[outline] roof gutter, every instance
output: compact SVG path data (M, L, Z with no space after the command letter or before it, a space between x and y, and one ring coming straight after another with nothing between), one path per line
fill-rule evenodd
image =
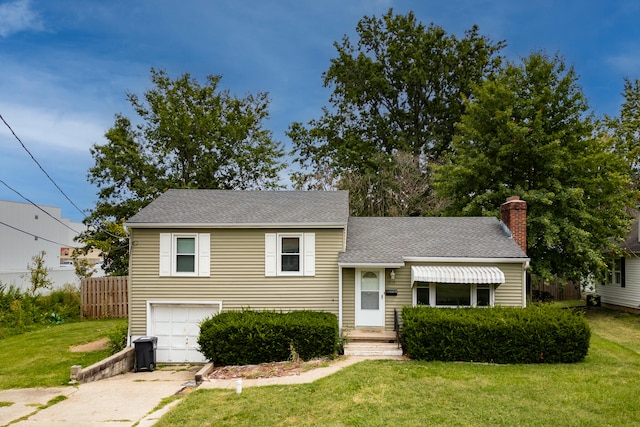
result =
M231 228L235 229L254 228L268 229L273 228L295 229L322 228L330 229L333 228L345 228L347 223L287 223L283 224L279 223L136 223L126 222L124 225L129 228L147 228L145 229L160 228L164 229L171 228L185 229L202 228Z
M511 258L482 258L460 257L403 257L404 262L419 262L458 263L525 263L528 265L530 258L525 257Z

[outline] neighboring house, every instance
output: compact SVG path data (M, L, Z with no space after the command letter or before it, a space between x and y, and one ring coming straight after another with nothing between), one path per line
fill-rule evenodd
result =
M77 246L73 239L78 234L74 231L82 232L86 227L81 223L75 223L61 216L61 209L57 207L45 206L40 205L37 207L31 204L8 201L0 201L0 282L6 285L12 285L24 290L28 289L30 285L27 276L28 270L26 266L32 264L32 258L45 250L45 267L50 268L49 277L53 282L53 287L57 288L69 283L79 286L79 280L75 274L74 268L62 264L61 249Z
M640 232L638 220L638 214L633 224L632 229L620 246L626 252L627 256L618 258L611 260L609 275L605 281L597 285L596 293L600 296L601 303L608 306L640 310Z
M157 359L159 363L204 361L196 343L200 320L222 310L253 309L296 310L309 309L336 313L341 328L393 330L395 311L406 305L422 304L447 307L504 305L522 307L526 305L525 271L529 260L522 248L526 248L526 203L514 197L501 207L506 226L493 217L458 217L454 218L394 217L379 218L349 217L348 192L169 190L126 222L130 238L130 295L129 334L132 341L144 335L158 336Z

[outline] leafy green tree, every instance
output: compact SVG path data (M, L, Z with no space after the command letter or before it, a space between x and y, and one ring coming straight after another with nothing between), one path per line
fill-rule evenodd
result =
M624 101L621 107L621 111L619 117L605 117L605 125L608 130L608 135L613 138L616 151L626 159L631 169L634 188L640 188L640 79L631 80L627 78L624 82Z
M340 43L336 42L337 57L332 60L328 71L323 76L325 86L334 88L329 100L331 106L324 108L322 116L305 124L293 123L287 132L294 145L293 154L302 171L292 177L300 188L348 188L353 192L352 212L380 215L422 213L430 207L422 205L417 212L409 212L380 190L389 186L384 176L394 175L392 170L405 167L407 154L413 157L416 178L412 182L422 180L421 174L429 176L427 169L447 151L457 122L464 109L463 99L471 95L472 87L496 70L501 59L498 55L504 44L490 42L474 25L461 40L432 24L427 27L417 21L413 13L397 16L391 9L382 17L364 17L357 25L358 41L356 46L345 36ZM428 178L420 189L413 189L413 196L429 199L431 191ZM355 175L361 180L357 189L350 185ZM368 206L388 208L371 211ZM398 187L397 191L410 191Z
M440 195L448 201L447 213L451 215L498 215L500 205L507 196L518 195L528 203L528 254L531 258L532 272L538 280L577 281L606 272L606 251L618 251L615 241L624 237L630 224L626 208L633 205L635 194L629 187L630 177L625 159L616 153L611 140L597 132L574 70L566 66L560 57L534 53L519 64L507 64L500 74L480 85L468 101L448 161L436 171L435 184Z
M126 274L128 269L128 240L123 227L123 222L169 188L248 189L269 189L279 187L279 173L285 166L281 144L273 140L271 132L263 128L263 122L268 119L269 96L265 93L238 98L219 88L221 76L208 76L203 86L187 73L173 80L164 71L151 69L153 88L145 92L143 98L128 92L127 98L141 121L134 126L130 119L120 114L116 115L114 126L105 133L106 143L93 145L90 151L96 162L88 174L89 181L98 187L98 201L84 221L89 230L80 237L87 249L95 247L103 251L103 267L109 274Z

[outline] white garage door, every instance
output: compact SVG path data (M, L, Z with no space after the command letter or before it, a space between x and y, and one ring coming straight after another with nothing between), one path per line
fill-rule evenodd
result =
M207 361L198 350L197 338L200 330L199 325L202 320L218 312L219 304L165 304L151 303L150 308L150 335L158 338L156 354L156 363L203 363Z

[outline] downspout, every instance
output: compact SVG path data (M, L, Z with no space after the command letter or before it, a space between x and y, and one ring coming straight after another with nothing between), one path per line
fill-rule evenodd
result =
M127 312L128 319L127 342L126 346L128 347L132 345L131 328L132 317L131 314L132 304L131 297L132 299L131 286L131 268L130 270L131 262L132 246L133 246L131 230L123 223L123 228L125 232L129 237L128 241L129 251L129 261L127 279L128 313Z
M339 269L339 288L338 303L339 305L338 310L339 330L342 331L343 317L343 301L342 303L343 295L342 297L343 291L342 266L338 265Z
M526 308L527 304L527 270L529 266L529 260L528 260L523 263L522 284L522 292L523 308Z

